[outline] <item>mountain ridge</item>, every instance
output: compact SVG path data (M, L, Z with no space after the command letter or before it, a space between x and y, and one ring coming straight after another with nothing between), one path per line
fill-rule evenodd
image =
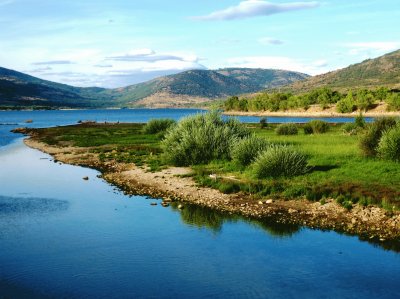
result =
M49 106L57 108L92 108L115 107L133 107L138 106L137 102L140 102L139 106L147 106L145 99L158 94L163 94L164 106L172 107L181 106L182 102L193 104L237 94L241 94L259 91L263 89L279 86L308 78L308 75L296 72L267 69L231 68L216 70L190 70L175 74L156 78L149 81L120 88L110 89L91 87L76 87L44 80L19 72L0 67L0 106ZM177 106L172 99L182 99ZM170 94L170 100L167 99Z

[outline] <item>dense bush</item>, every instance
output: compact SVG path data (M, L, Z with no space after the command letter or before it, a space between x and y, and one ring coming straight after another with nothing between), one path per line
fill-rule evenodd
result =
M351 135L357 135L360 131L363 128L361 128L355 123L345 123L342 128L344 133Z
M329 129L329 125L327 122L319 120L313 120L308 123L311 125L314 134L319 134L327 132Z
M313 130L312 126L308 123L306 123L306 125L305 123L303 127L304 133L304 134L309 135L309 134L313 134Z
M353 93L350 91L347 95L347 96L338 101L336 106L336 110L340 113L349 113L353 112L357 108L356 104L354 100Z
M263 129L267 127L268 127L267 117L266 119L266 117L262 117L259 122L260 124L260 128Z
M400 162L400 123L397 124L397 125L383 132L382 136L379 142L377 149L378 156L384 159Z
M387 110L390 111L399 111L400 109L400 94L398 93L392 93L387 99L387 105L388 103Z
M307 157L292 147L288 146L276 145L272 146L265 151L261 152L252 165L255 176L260 179L264 178L273 177L279 177L283 176L288 177L304 174L308 171L307 162Z
M298 129L296 125L292 123L285 123L278 125L276 129L276 133L279 135L294 135L298 134Z
M251 164L261 151L265 150L268 146L268 141L262 138L252 135L242 139L236 142L232 148L231 155L233 160L240 165L245 166Z
M176 123L174 120L170 119L152 119L145 125L143 129L145 134L154 134L165 131Z
M187 117L178 122L178 124L166 132L165 139L162 141L161 146L164 152L164 156L167 162L179 166L185 166L206 163L214 159L230 159L230 151L231 145L235 143L239 139L249 136L249 130L242 124L238 120L231 118L227 120L223 120L220 113L214 111Z
M366 131L360 140L360 146L365 156L376 156L377 152L377 148L383 133L385 131L395 126L397 121L393 118L387 117L382 118L378 118L372 123L368 126Z

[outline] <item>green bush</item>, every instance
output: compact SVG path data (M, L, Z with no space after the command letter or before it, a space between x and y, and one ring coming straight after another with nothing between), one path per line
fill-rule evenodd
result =
M145 134L154 134L165 131L176 123L174 120L170 119L152 119L144 126L143 130Z
M262 117L259 122L260 124L260 128L263 129L267 127L268 127L267 117L266 119L266 117Z
M352 123L345 123L342 128L344 133L351 135L357 135L360 130L360 127L356 125L358 124Z
M268 146L268 141L262 138L257 137L254 135L239 140L233 145L231 153L232 159L238 164L244 166L251 164L261 151L265 150Z
M340 113L350 113L357 109L352 92L350 91L348 95L337 102L336 106L336 110Z
M235 143L239 139L249 136L249 130L242 124L238 120L231 118L227 120L223 120L220 113L215 111L187 117L178 122L177 125L168 130L161 144L166 162L179 166L195 165L209 162L214 159L230 159L230 151L231 145Z
M297 126L293 123L285 123L278 125L276 129L276 133L279 135L296 135L298 134L298 130Z
M386 100L388 105L387 108L388 111L399 111L400 109L400 93L393 93Z
M306 125L305 123L303 127L304 133L304 134L309 135L309 134L313 134L313 130L312 126L308 123L306 123Z
M313 134L321 134L327 132L329 129L329 125L327 122L319 120L313 120L307 123L311 128Z
M276 145L272 146L265 151L261 152L252 165L255 176L260 179L264 178L273 177L290 177L303 174L308 171L307 162L307 157L292 147L288 146Z
M360 140L360 147L363 152L365 156L376 156L377 152L377 148L383 133L385 131L395 126L397 121L394 118L386 117L383 118L378 118L372 123L368 126L366 131Z
M377 150L378 156L381 158L398 162L400 162L400 124L399 122L396 126L384 131L378 145Z

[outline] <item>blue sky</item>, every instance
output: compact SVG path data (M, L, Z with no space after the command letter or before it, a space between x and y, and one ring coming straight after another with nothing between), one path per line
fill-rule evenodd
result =
M17 70L45 79L78 86L118 87L148 80L157 76L174 73L189 69L215 69L227 67L256 67L294 70L314 75L341 68L366 59L376 57L400 48L400 4L398 0L328 0L324 1L256 0L197 0L193 1L177 0L115 0L111 1L95 0L0 0L0 66Z

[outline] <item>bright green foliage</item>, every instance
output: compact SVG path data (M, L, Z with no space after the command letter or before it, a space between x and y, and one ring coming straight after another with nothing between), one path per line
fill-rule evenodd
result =
M254 135L250 135L250 136L237 141L234 145L231 152L232 160L238 164L244 166L251 164L261 151L266 150L269 144L267 140L263 138L258 137Z
M378 145L377 152L379 157L385 159L400 162L400 123L397 124L397 125L389 129L384 132L383 133Z
M220 113L214 111L204 114L200 114L184 118L175 126L166 133L165 138L161 144L167 162L179 166L185 166L206 163L214 159L230 159L230 146L240 139L249 136L249 130L237 120L231 118L227 120L223 120Z
M278 125L275 131L279 135L294 135L298 134L298 130L297 126L293 123L284 123L279 125Z
M366 126L366 122L364 117L361 112L357 117L356 117L354 122L357 127L364 128Z
M339 113L350 113L354 111L357 107L355 102L354 100L353 93L350 91L346 96L337 102L336 109Z
M240 98L236 96L228 98L223 105L225 110L242 111L285 111L289 109L297 109L302 108L306 110L312 105L319 105L323 110L336 103L336 110L340 113L350 113L358 109L366 111L372 107L376 101L380 102L383 100L393 103L388 106L388 109L395 110L400 110L399 100L395 91L388 91L385 87L381 87L375 90L359 89L351 90L346 93L341 93L328 88L318 88L307 93L295 95L291 93L272 93L264 92L251 97Z
M389 96L388 95L387 101L388 107L387 105L387 110L392 111L399 111L400 109L400 94L398 93L394 93Z
M308 170L307 163L307 157L294 148L289 146L276 145L272 146L265 151L260 153L260 154L252 165L255 176L260 179L264 178L275 177L290 177L300 175L306 173Z
M174 120L170 119L152 119L145 125L143 129L145 134L154 134L165 131L176 123Z
M360 142L360 146L365 156L376 156L377 152L377 148L380 140L384 132L389 129L396 125L396 121L394 118L386 117L377 119L372 123L368 126L367 130L361 138Z

